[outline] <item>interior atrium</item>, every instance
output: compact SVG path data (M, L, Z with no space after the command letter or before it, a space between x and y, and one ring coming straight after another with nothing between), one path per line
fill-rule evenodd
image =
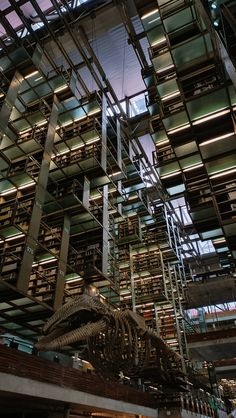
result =
M236 120L236 0L0 0L0 327L0 376L9 373L9 388L0 383L0 397L5 417L99 417L152 416L151 408L156 408L161 416L167 408L178 407L195 414L223 418L236 400ZM135 319L136 328L154 330L146 333L153 345L157 337L164 342L157 367L153 349L141 348L140 333L134 336L144 358L149 353L148 368L127 373L120 369L120 401L135 403L143 395L142 405L151 409L141 412L128 408L118 412L111 407L96 409L90 402L82 408L73 401L67 411L59 412L59 402L42 396L19 394L10 380L28 377L43 382L43 370L56 376L63 367L79 369L82 377L70 374L85 383L78 389L105 399L113 396L110 388L102 391L95 371L102 367L91 364L83 354L85 345L64 350L36 350L42 331L54 313L85 295L100 302L99 308L120 325L125 347L134 327L128 328L127 322L116 315L129 310L142 316L142 323ZM100 352L102 366L107 355L114 367L119 349L111 343L109 352ZM134 354L125 352L121 360L127 363ZM97 364L97 348L91 348ZM125 386L132 392L126 399ZM101 347L101 331L97 347ZM111 342L114 335L107 331ZM37 367L38 374L30 376ZM9 406L15 402L15 411Z

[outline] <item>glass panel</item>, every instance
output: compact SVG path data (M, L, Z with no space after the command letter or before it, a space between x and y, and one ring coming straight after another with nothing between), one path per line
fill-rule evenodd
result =
M178 69L182 69L184 67L193 66L197 61L208 58L208 53L212 51L212 46L207 36L203 36L198 38L184 44L172 50L173 59Z
M187 103L187 107L191 120L194 120L208 115L208 114L216 112L229 106L229 103L226 89L221 89L219 90L208 94L206 100L206 96L203 96L192 101Z
M174 92L179 91L178 85L176 79L175 79L168 81L158 86L157 89L161 97L168 95Z
M179 127L188 123L188 119L187 115L185 111L181 112L168 118L162 120L167 131L175 128Z
M164 20L164 25L167 32L171 32L186 25L191 22L194 19L195 15L194 10L191 10L190 6L189 8L183 10L177 13L176 13L172 16L171 16Z

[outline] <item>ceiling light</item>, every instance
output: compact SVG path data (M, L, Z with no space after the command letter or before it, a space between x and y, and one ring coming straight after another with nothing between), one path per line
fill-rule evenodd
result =
M115 176L122 173L121 171L118 171L111 173L110 176Z
M67 84L59 87L55 90L54 89L54 93L58 93L68 88L68 85Z
M17 233L19 234L16 234L10 237L5 239L5 241L9 241L20 238L26 236L22 233Z
M182 172L179 170L174 172L173 172L169 174L162 176L163 175L159 176L162 178L160 179L165 179L179 174Z
M48 121L47 120L43 120L43 121L36 123L35 126L38 127L42 126L46 124L47 124Z
M165 144L169 143L169 139L167 139L156 143L156 146L161 146Z
M83 142L82 144L78 144L72 147L71 150L76 150L84 147L85 145Z
M79 282L83 280L83 278L78 276L78 278L74 278L67 280L64 281L68 284L69 283L74 283Z
M155 22L161 19L160 18L158 15L158 17L150 21L148 21L148 25L149 23L150 25Z
M162 38L159 40L152 43L151 42L151 47L154 47L165 42L166 42L166 38L164 38L166 37Z
M7 190L0 193L0 196L4 196L12 193L17 191L18 190L14 187L8 189Z
M18 189L19 190L21 190L29 187L36 184L35 183L34 181L33 181L31 181L29 182L19 186Z
M157 72L158 74L162 72L166 72L165 71L174 67L174 64L170 64L170 65L160 68L162 69L156 70L156 74Z
M170 135L179 131L189 128L191 125L188 123L185 124L180 126L176 128L169 130L168 133Z
M199 163L195 164L191 166L184 169L183 170L184 172L194 170L195 169L203 166L203 163Z
M149 12L142 16L141 17L142 20L146 19L146 18L151 16L156 13L160 11L159 10L158 8L156 9L155 9L150 12Z
M90 116L101 112L101 110L99 107L98 109L92 110L88 112L89 117Z
M4 93L0 93L0 97L1 99L4 95Z
M236 168L231 168L233 169L230 169L226 171L221 172L210 176L210 179L212 179L220 177L231 174L232 173L236 172Z
M86 140L86 145L94 143L100 141L100 137L95 137L97 138L93 138L87 141Z
M23 134L32 130L32 127L28 127L30 128L27 128L23 130L19 131L19 134Z
M194 125L200 124L210 120L216 118L220 116L222 116L230 112L230 109L225 109L227 110L223 110L219 112L211 114L208 116L194 120L192 123Z
M227 242L226 241L226 239L224 238L221 238L213 240L213 244L218 244Z
M24 77L25 80L39 73L39 72L40 71L37 70L33 71L33 72L29 74Z
M168 100L172 98L180 95L180 91L178 90L176 90L176 91L170 94L166 95L161 98L162 101L164 101Z
M57 260L57 258L56 257L53 257L49 258L43 261L39 261L39 265L42 265L50 263Z
M212 143L219 141L219 140L227 138L235 134L233 133L235 132L230 132L232 133L225 134L218 137L213 138L209 140L207 140L199 144L199 146L204 146L209 144Z

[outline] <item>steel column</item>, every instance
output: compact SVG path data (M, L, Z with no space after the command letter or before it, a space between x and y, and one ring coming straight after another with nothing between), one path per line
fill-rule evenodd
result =
M38 181L35 193L35 202L33 208L27 236L26 240L25 249L19 274L17 282L17 288L25 293L28 288L32 266L34 258L40 226L41 219L45 197L51 158L58 115L59 110L57 98L55 96L49 121L48 129L45 143L45 147L41 164Z
M55 310L62 306L63 302L64 290L65 278L67 266L67 259L69 246L70 234L70 219L68 215L66 214L64 218L64 221L62 235L60 250L60 253L58 265L58 270L57 277L55 294L54 301L54 305L53 305Z
M2 108L0 112L0 124L1 140L7 128L9 120L11 115L12 109L16 101L19 89L23 80L24 80L23 76L17 71L16 71L13 77L7 92Z

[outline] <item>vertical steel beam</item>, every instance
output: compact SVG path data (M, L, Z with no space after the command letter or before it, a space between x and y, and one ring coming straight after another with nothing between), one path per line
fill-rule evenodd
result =
M57 121L59 110L57 98L55 97L49 121L43 156L40 169L38 181L35 193L35 200L29 225L28 232L25 245L25 249L17 282L17 288L25 293L28 288L32 266L34 258L40 226L41 219L45 197L51 158Z
M86 177L84 177L83 192L83 197L82 201L83 205L86 209L89 209L89 205L90 189L90 182L88 178Z
M106 115L107 109L107 103L105 95L103 93L102 102L102 140L101 159L101 165L105 172L106 172L107 166L107 113Z
M117 117L117 159L118 165L122 171L122 159L121 142L121 130L120 123L118 119Z
M0 140L2 140L2 138L7 128L9 120L11 115L12 109L15 104L17 97L19 89L24 78L23 77L18 71L16 71L12 79L1 110L0 113L0 128L1 136Z
M103 186L103 226L102 237L103 241L102 260L102 271L105 276L107 276L108 270L108 243L109 223L108 200L108 185L104 185L106 186Z
M60 307L62 306L63 302L64 291L65 277L67 265L67 259L69 246L70 232L70 219L68 215L66 214L64 218L64 221L62 235L60 250L59 260L58 265L58 270L57 277L55 294L54 301L54 309L56 310Z

